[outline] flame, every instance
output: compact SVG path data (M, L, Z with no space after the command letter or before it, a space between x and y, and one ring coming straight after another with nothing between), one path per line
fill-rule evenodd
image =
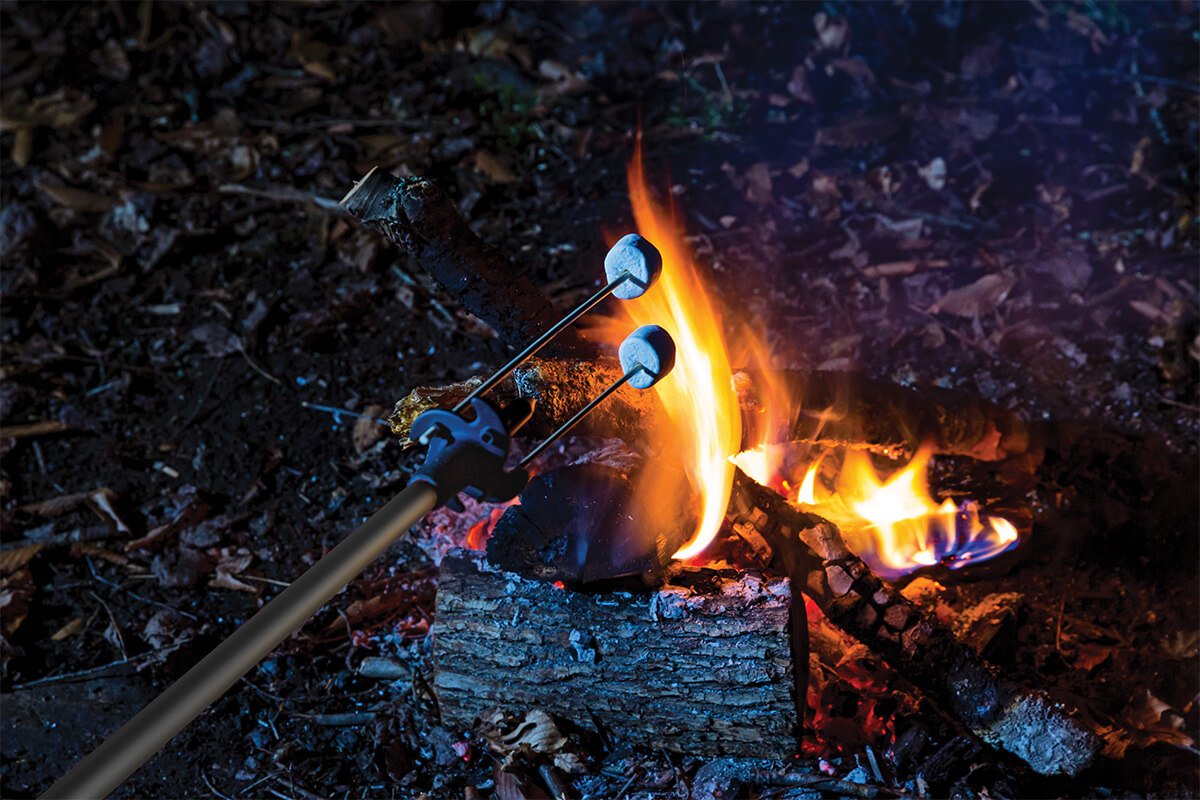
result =
M762 446L741 452L744 413L750 435L762 442L778 440L779 429L789 427L799 409L791 407L785 383L776 379L765 339L747 326L736 331L737 362L753 368L759 377L752 382L735 379L721 317L694 262L673 206L665 209L652 196L645 177L640 137L627 172L633 214L638 232L657 247L663 257L663 272L657 284L640 298L620 304L620 335L612 328L614 344L634 327L653 323L668 329L677 347L675 370L656 385L670 424L652 431L651 449L677 456L700 497L700 513L694 534L673 557L682 560L697 558L715 537L722 525L736 464L752 478L779 491L839 525L849 546L881 575L892 579L927 564L945 563L953 567L999 554L1017 542L1017 531L1007 520L979 515L974 503L934 502L925 479L932 451L923 447L905 467L883 481L865 454L852 450L846 456L833 493L819 481L820 459L809 468L797 491L789 484L784 447ZM647 520L647 525L671 524L679 509L663 509L664 520ZM661 488L646 483L639 490L658 494Z
M695 533L673 557L684 561L700 554L715 537L723 521L735 468L728 458L740 448L741 422L737 397L732 388L732 373L720 316L699 273L673 208L662 208L652 196L645 178L640 142L627 171L633 215L638 232L657 247L663 258L663 272L657 284L640 298L620 304L620 309L633 325L658 324L673 336L677 350L674 371L655 386L671 423L655 433L654 447L673 451L679 457L690 480L700 494L700 514Z
M884 578L897 578L920 567L943 563L956 569L971 561L990 558L1012 547L1019 537L1013 524L1002 518L979 514L975 503L968 501L959 506L951 499L938 504L929 493L927 475L933 448L925 446L901 469L886 480L881 479L864 452L849 451L836 481L837 492L831 493L817 480L821 463L809 467L794 501L837 523L850 548Z

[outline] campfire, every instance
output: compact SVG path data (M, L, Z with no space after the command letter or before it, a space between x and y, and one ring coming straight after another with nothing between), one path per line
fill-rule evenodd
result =
M657 247L664 265L660 282L545 358L530 360L494 389L501 399L533 398L537 408L522 433L542 437L621 374L606 356L632 327L661 324L678 342L675 370L646 394L621 389L586 419L581 438L532 464L536 477L518 500L499 506L474 505L461 515L435 511L419 534L442 568L434 627L435 683L444 719L465 728L504 712L545 711L623 741L710 756L841 752L870 742L903 760L932 738L959 742L955 763L998 763L1015 755L1024 768L1043 775L1075 775L1101 759L1104 731L1064 703L1008 677L980 655L997 631L950 630L937 605L938 583L914 572L942 580L1018 548L1031 516L1022 499L1042 452L1037 429L1017 415L966 394L931 387L915 390L858 376L779 368L754 325L731 326L693 258L673 211L653 200L639 150L629 166L630 195L637 232ZM468 308L514 345L527 339L532 320L553 318L546 301L527 286L506 286L502 257L467 230L443 196L425 181L372 175L380 186L360 192L350 212L414 250L437 279L456 288ZM422 410L458 404L479 381L421 388L398 402L390 423L402 437ZM427 226L455 231L454 237L416 235ZM930 479L941 458L952 464L949 473Z

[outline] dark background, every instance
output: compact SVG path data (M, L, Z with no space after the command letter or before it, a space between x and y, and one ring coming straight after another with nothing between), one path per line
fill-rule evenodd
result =
M1095 423L1134 452L1143 446L1197 475L1197 12L1190 3L518 4L0 4L2 451L4 568L4 795L33 795L223 636L403 485L413 461L377 424L304 403L381 417L412 387L466 378L502 361L506 349L401 255L341 214L335 203L370 166L429 177L450 193L481 235L510 254L565 309L596 287L606 234L630 228L624 171L640 119L653 183L679 205L699 261L710 270L731 321L762 329L780 366L851 368L904 383L961 387L1036 418ZM433 589L422 553L403 544L334 604L343 611L380 592L403 598L350 633L321 616L125 785L117 796L398 795L461 793L467 767L445 758L447 737L412 694L354 678L353 665L366 652L395 652L420 666L422 617ZM1102 575L1141 574L1119 590L1148 642L1183 635L1177 658L1108 664L1118 688L1097 688L1115 714L1141 686L1181 709L1195 697L1195 604L1195 498L1156 499L1154 472L1130 458L1123 481L1077 497L1095 544L1069 552ZM317 728L303 714L356 709L379 701L393 709L372 726ZM1129 511L1140 496L1175 506L1149 549ZM125 543L153 532L153 541L129 551Z

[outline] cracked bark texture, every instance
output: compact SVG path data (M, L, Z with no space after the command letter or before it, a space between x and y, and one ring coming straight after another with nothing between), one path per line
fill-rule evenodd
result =
M445 723L469 727L477 716L495 707L519 710L539 708L589 729L599 722L619 741L655 748L663 747L701 757L725 755L785 758L796 751L796 718L789 630L790 587L786 579L765 579L757 574L688 569L658 590L578 592L490 568L480 552L458 550L443 560L433 629L436 689Z

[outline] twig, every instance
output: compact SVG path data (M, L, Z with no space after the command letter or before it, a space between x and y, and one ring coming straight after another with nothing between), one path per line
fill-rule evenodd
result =
M201 773L203 781L210 791L222 800L231 800L233 799L223 794L215 788L209 780L204 770L202 768Z
M1155 392L1151 394L1157 399L1165 404L1195 413L1200 413L1200 406L1198 406L1181 402L1170 399L1158 393Z
M290 777L285 785L283 778L277 778L276 782L285 786L293 792L297 793L308 800L327 800L323 796L310 791L302 787L296 785ZM266 789L281 798L287 798L287 800L291 800L288 796L278 792L270 788Z
M156 649L131 658L123 659L106 664L71 673L67 673L38 679L20 684L13 685L9 691L13 692L27 688L61 682L68 682L79 679L86 679L91 675L109 669L127 664L137 664L141 662L148 662L152 656L171 650L169 647Z
M59 433L70 430L70 426L60 421L49 420L33 423L0 427L0 439L34 437Z
M810 787L823 791L842 793L864 798L877 798L882 792L895 796L904 796L888 787L852 782L823 775L809 775L798 773L782 773L760 770L748 771L747 779L754 783L765 786Z
M242 355L250 367L261 376L278 385L282 385L282 381L268 372L254 361L247 352L244 346L239 341L239 351Z
M164 603L143 597L125 587L101 577L96 571L89 557L86 562L93 578L102 583L124 592L128 594L132 597L139 600L179 614L195 621L199 621L199 617L187 612Z
M222 184L219 188L220 193L231 194L239 194L286 202L312 203L322 209L343 212L342 208L337 200L289 187L270 187L263 189L259 189L238 184Z
M116 640L116 644L124 660L128 660L128 656L123 637L116 620L109 607L93 590L88 593L104 608L113 628Z
M387 420L361 413L339 408L302 401L301 403L302 407L315 410L327 412L334 416L334 423L337 424L341 423L340 416L345 415L357 418L368 419L381 424L388 425Z

